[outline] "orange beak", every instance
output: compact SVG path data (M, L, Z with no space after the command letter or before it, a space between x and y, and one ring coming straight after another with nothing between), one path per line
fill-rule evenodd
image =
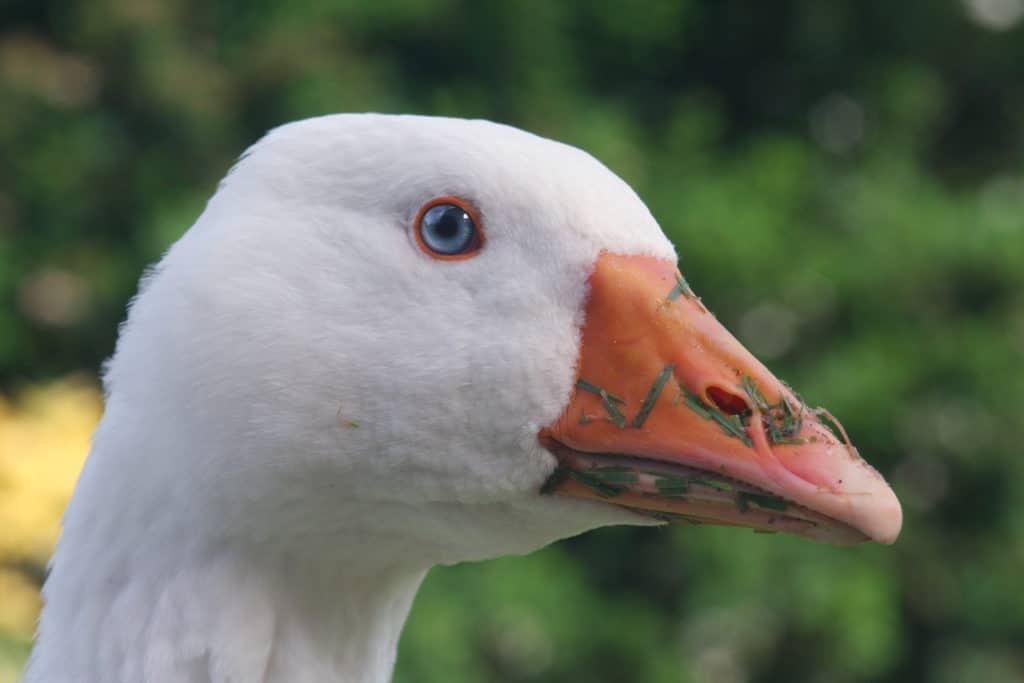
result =
M842 439L820 421L824 411L811 409L756 359L710 314L669 261L642 256L624 256L602 253L591 276L576 387L563 416L540 432L541 442L558 458L561 465L545 487L546 492L601 500L658 518L786 532L832 543L853 543L869 539L892 544L899 532L903 518L899 502L880 474L863 460L837 424Z

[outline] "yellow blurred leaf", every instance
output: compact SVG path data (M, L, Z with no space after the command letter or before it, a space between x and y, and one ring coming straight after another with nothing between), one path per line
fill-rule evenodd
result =
M0 396L0 527L5 531L0 537L0 567L23 562L43 564L51 552L58 536L60 519L88 451L90 437L102 412L101 396L96 384L78 377L44 386L29 388L12 399ZM6 611L6 599L0 612Z

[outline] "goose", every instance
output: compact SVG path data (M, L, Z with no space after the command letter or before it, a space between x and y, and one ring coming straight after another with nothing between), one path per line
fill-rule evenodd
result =
M901 526L900 503L879 473L724 329L682 277L674 247L633 190L592 156L576 148L493 122L400 115L338 114L283 125L252 146L231 169L197 221L143 278L104 373L105 411L69 505L43 592L45 602L25 682L387 681L392 673L400 633L419 585L430 567L529 551L597 527L686 521L780 531L830 543L893 542Z

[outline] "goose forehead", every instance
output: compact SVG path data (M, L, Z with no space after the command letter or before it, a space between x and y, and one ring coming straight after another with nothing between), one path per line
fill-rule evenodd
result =
M636 252L674 259L674 250L637 194L598 160L582 150L505 125L480 120L394 115L342 114L309 119L281 126L252 148L227 181L249 190L247 194L275 202L317 202L350 210L408 216L428 199L447 194L460 196L477 205L485 219L493 218L511 230L527 225L531 231L552 229L567 237L574 234L597 248L625 253Z

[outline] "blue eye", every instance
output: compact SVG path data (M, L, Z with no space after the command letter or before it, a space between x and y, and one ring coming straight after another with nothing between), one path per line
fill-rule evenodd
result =
M472 210L452 198L443 198L429 203L421 211L416 228L418 241L421 247L432 256L444 259L465 257L476 252L482 244L481 234Z

